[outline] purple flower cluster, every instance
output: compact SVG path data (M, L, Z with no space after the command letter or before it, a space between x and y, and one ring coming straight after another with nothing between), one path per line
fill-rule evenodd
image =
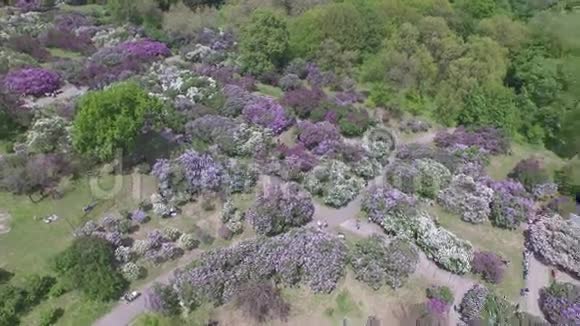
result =
M79 28L85 26L92 25L91 21L87 17L80 13L74 12L69 12L65 13L61 13L55 17L53 23L56 29L62 31L74 31Z
M163 242L158 248L157 250L148 250L145 254L145 259L155 264L161 264L168 261L176 259L183 255L184 251L180 248L174 243L170 242Z
M338 144L340 144L342 138L336 126L326 121L315 123L308 121L303 121L298 124L298 140L307 148L320 155L324 154Z
M327 293L333 290L339 280L344 274L347 257L347 249L343 242L334 236L322 231L309 228L305 229L296 229L275 237L249 240L228 248L219 249L207 252L201 257L195 267L175 272L175 277L169 282L178 294L181 302L188 308L204 302L212 302L216 304L221 304L229 301L245 286L252 280L267 280L274 277L284 284L291 285L304 282L315 292Z
M519 162L510 173L508 176L520 182L525 186L527 190L531 192L536 186L547 183L549 181L549 177L540 160L532 157L532 158L525 159Z
M95 48L89 35L85 34L81 34L77 35L74 31L57 29L53 28L43 33L40 37L40 39L43 45L50 48L58 48L70 51L88 54L94 52Z
M476 251L473 258L472 265L472 269L474 273L482 275L484 279L488 281L496 284L501 282L505 273L506 265L501 257L496 254L492 252L484 251Z
M42 1L40 0L18 0L15 4L16 7L25 12L32 11L36 11L41 9L42 7Z
M494 190L494 195L491 204L491 212L490 217L494 225L505 228L514 229L518 227L521 222L533 220L535 215L534 202L526 191L522 184L514 180L492 181L488 180L488 186Z
M394 188L386 187L375 187L368 190L365 194L362 201L362 210L367 213L370 220L379 224L384 220L385 216L394 211L405 211L415 206L416 202L414 198Z
M431 298L427 300L426 305L427 311L431 314L439 315L443 315L448 313L450 307L443 299L437 298Z
M580 324L580 287L571 283L560 283L554 282L548 287L540 290L540 307L547 320L553 324L558 325L576 325Z
M257 97L252 102L245 106L242 113L246 121L272 130L276 134L280 134L286 129L294 123L294 119L290 117L283 107L273 99L265 97Z
M319 106L322 101L326 98L326 94L321 89L317 88L310 89L304 88L300 88L286 92L282 100L282 104L293 109L297 116L303 119L308 117L313 110Z
M335 74L331 72L325 72L321 71L317 65L311 63L307 65L307 76L306 78L312 86L321 88L325 87L330 86L337 83L337 78Z
M437 134L434 141L438 147L448 148L456 145L475 146L484 149L494 155L507 153L510 147L509 140L501 130L490 127L469 130L463 127L459 127L452 133L442 131Z
M346 91L344 92L340 92L335 95L334 100L333 98L335 104L342 106L349 106L363 101L364 100L363 95L355 91Z
M299 227L306 224L311 221L314 213L314 206L310 194L301 190L298 184L294 183L286 183L288 184L270 186L262 191L251 209L246 213L246 217L252 224L257 233L270 236L282 233L293 227Z
M56 91L61 86L61 79L58 73L50 70L39 68L26 68L24 69L10 71L5 77L3 81L3 88L8 92L26 96L28 95L41 96Z
M224 51L229 50L234 48L236 44L236 40L234 34L230 31L220 31L213 29L205 28L196 35L196 42L203 45L207 46L216 51Z
M140 224L143 224L147 222L149 218L148 217L146 213L142 210L141 209L137 209L131 213L131 220L132 220Z
M291 147L289 147L283 144L279 145L276 149L279 154L286 164L289 169L293 171L300 172L305 172L309 171L317 165L318 159L306 149L304 145L301 143Z
M160 57L167 57L171 55L170 49L163 43L146 39L141 40L124 42L116 46L127 56L133 60L147 61L151 61Z
M177 159L188 182L188 188L191 193L198 193L202 191L218 191L223 181L225 171L220 163L216 161L208 154L201 154L191 150L185 152Z

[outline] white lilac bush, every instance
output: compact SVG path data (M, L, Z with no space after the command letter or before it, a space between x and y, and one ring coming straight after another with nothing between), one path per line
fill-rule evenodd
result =
M419 194L428 198L435 198L441 189L447 188L451 180L451 173L445 166L438 162L428 158L416 160L413 163L419 174L419 188L418 192Z
M471 267L470 263L473 255L473 250L470 243L459 238L447 230L436 225L429 214L416 208L416 200L394 188L386 187L368 189L362 199L362 210L367 213L371 221L378 224L388 233L414 241L425 253L429 258L453 273L462 274L469 272Z
M27 134L26 143L29 152L38 153L44 153L53 152L57 150L67 152L70 148L71 143L70 130L70 124L64 119L57 116L41 118L34 121Z
M416 243L425 253L429 258L437 263L447 270L457 274L463 274L471 271L471 261L473 257L473 252L472 245L467 241L460 239L454 234L443 228L436 226L432 218L426 214L419 214L416 233Z
M0 15L0 40L6 40L15 35L20 35L37 36L51 27L52 25L42 20L42 15L38 12L31 11L24 13L17 13L9 15Z
M233 234L240 234L243 230L243 222L244 216L243 212L236 207L231 199L228 199L224 204L222 210L222 221L227 229Z
M193 234L187 233L183 233L179 238L176 243L184 250L191 250L196 248L199 246L199 242Z
M477 284L467 291L467 292L462 299L459 311L461 315L461 320L468 325L475 324L480 320L480 317L484 309L487 298L489 294L489 290L485 287L481 285Z
M305 175L304 182L305 188L314 195L321 196L325 204L334 207L342 207L356 197L365 184L364 180L353 173L350 167L343 162L336 160L329 160L316 167Z
M282 284L291 286L301 283L306 285L316 293L328 293L336 287L337 283L344 275L347 261L347 249L344 243L335 236L320 230L309 228L299 228L275 237L248 240L227 248L218 249L205 252L194 267L176 271L175 276L170 282L171 287L178 294L181 306L187 309L208 302L216 304L222 304L228 302L246 285L253 280L267 280L275 277Z
M143 83L150 91L150 95L158 97L164 100L169 100L184 99L193 104L204 103L216 97L220 90L215 80L209 77L194 74L192 70L182 69L176 66L158 62L153 64L150 68L148 72L143 78Z
M108 47L112 47L117 45L123 42L129 41L130 42L135 41L141 38L142 33L130 25L126 25L122 26L110 26L104 27L100 29L93 35L91 40L96 47L101 48Z
M135 281L143 277L144 275L144 269L138 265L132 262L129 262L121 266L121 273L126 280L131 281Z
M544 215L534 223L529 225L529 234L528 245L542 260L548 264L562 268L568 272L580 277L580 226L569 221L563 219L558 215L549 217Z
M490 205L494 196L494 190L481 182L477 181L471 176L461 174L453 177L450 186L446 189L442 190L437 197L437 201L445 208L450 211L460 215L463 220L470 223L479 224L483 223L489 219L491 212Z

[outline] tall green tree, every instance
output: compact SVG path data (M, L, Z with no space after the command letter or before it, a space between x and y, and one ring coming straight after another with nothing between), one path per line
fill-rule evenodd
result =
M162 109L162 104L155 98L148 95L146 91L134 83L119 83L105 90L91 92L87 94L79 101L72 131L73 145L78 152L89 155L102 160L112 159L116 150L128 150L132 147L146 120L155 120Z
M257 10L252 16L250 22L242 30L240 42L240 59L243 71L255 75L259 75L264 72L269 71L277 67L281 67L287 59L288 42L289 38L286 22L284 18L274 12L263 10Z
M127 285L127 282L115 268L114 252L112 246L105 240L93 237L80 237L75 239L69 247L55 257L53 265L55 270L66 284L72 289L79 289L88 298L94 300L105 301L118 299L121 294Z

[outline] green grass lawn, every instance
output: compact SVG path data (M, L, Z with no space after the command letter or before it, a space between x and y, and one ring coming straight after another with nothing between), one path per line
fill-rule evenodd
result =
M167 317L159 314L147 313L149 314L143 314L130 324L130 326L174 326L183 325L183 322L178 319L174 318Z
M56 57L68 59L78 59L82 57L82 54L81 54L77 52L69 51L57 48L48 48L49 51L53 57Z
M525 145L514 143L512 146L512 155L501 155L492 157L487 169L488 174L493 178L497 180L506 178L509 173L516 165L520 160L535 156L541 158L548 172L552 176L555 171L561 168L565 165L565 161L557 156L556 154L542 147L530 145Z
M141 199L141 192L150 187L153 180L148 176L125 175L118 178L122 181L117 194L111 198L100 200L94 210L85 216L82 210L84 206L96 200L95 193L91 188L88 176L71 182L63 198L58 200L47 198L37 203L33 203L27 196L16 196L6 193L0 193L0 209L11 216L10 226L12 230L8 233L0 235L0 266L16 274L13 280L17 282L32 273L46 274L51 272L49 266L51 258L68 246L73 238L74 229L91 219L101 218L107 213L114 212L120 209L134 209ZM41 312L50 307L59 307L65 310L64 315L56 325L90 325L93 321L112 307L110 303L89 302L83 299L78 292L73 291L59 298L47 300L37 307L27 316L23 318L22 325L35 325ZM113 189L115 177L110 175L96 179L102 190ZM46 225L41 219L54 213L60 217L58 221Z
M62 11L76 12L81 13L87 15L97 16L101 16L105 14L105 6L97 4L90 4L78 6L74 6L66 4L64 4L59 7Z
M258 92L263 94L264 95L273 96L271 97L277 98L281 98L284 94L284 93L280 88L269 85L259 83L255 86L257 86Z
M459 237L466 240L470 241L476 250L482 250L491 251L501 256L510 261L503 280L499 285L487 284L491 287L496 289L501 294L513 299L518 299L520 289L524 286L522 265L523 259L522 254L524 246L524 237L521 230L516 230L512 231L494 227L489 223L478 225L471 224L463 221L457 216L446 211L439 206L431 207L431 212L437 217L441 226L447 229ZM478 277L474 274L474 278Z

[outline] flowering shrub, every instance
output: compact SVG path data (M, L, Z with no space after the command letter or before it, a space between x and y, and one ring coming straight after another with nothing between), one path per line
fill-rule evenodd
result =
M397 235L412 240L424 251L427 256L447 270L459 274L464 274L470 270L473 253L471 244L440 227L436 226L431 217L425 212L414 209L415 200L396 189L384 188L373 188L363 197L362 208L368 215L370 220L380 225L387 233Z
M535 185L531 191L535 199L540 200L544 200L556 197L558 193L558 185L555 183L551 182L547 182L541 184Z
M342 139L339 132L335 126L326 121L315 123L308 121L303 121L298 124L298 140L307 148L318 154L326 154L325 149L329 148L325 145L334 142L340 142Z
M26 54L30 56L36 60L40 62L47 62L51 58L51 54L39 40L28 35L16 35L18 36L13 36L8 40L7 45L8 47L17 52Z
M6 40L15 35L27 35L34 38L44 31L50 28L50 24L47 24L43 19L42 15L38 12L34 12L21 13L17 13L9 15L2 15L0 18L0 40Z
M305 88L299 88L285 92L281 102L285 106L290 107L298 117L304 119L309 117L311 112L319 106L322 101L327 97L324 91L318 88L309 89Z
M74 31L81 27L88 26L92 24L91 20L86 16L80 13L76 12L63 12L55 16L53 22L54 26L57 30L66 31Z
M34 66L36 63L35 59L25 53L21 53L8 48L4 48L0 47L0 74L3 74L13 69Z
M180 312L179 300L178 296L176 292L171 286L158 283L156 283L150 290L146 292L145 297L145 305L148 310L166 315L176 315Z
M451 134L444 131L438 133L435 138L435 144L440 147L447 148L457 145L474 146L484 149L495 155L500 154L506 154L509 150L509 141L501 130L490 127L468 130L463 127L459 127Z
M471 263L473 252L471 244L467 241L460 239L455 235L447 230L436 226L432 219L427 216L420 215L417 222L416 235L416 244L423 250L427 257L433 260L447 270L457 274L463 274L469 272L471 268Z
M580 287L571 283L563 283L553 282L550 286L540 290L540 307L546 318L549 322L555 325L576 325L580 324Z
M438 194L440 190L447 187L451 180L451 173L445 166L431 159L427 159L414 160L411 164L403 162L396 163L387 173L388 181L399 189L408 194L414 194L416 193L429 198L434 198Z
M223 227L225 227L232 236L239 233L243 232L243 223L244 215L242 211L241 211L234 205L232 201L228 199L223 205L222 214L222 222L224 223Z
M35 11L42 9L42 1L40 0L20 0L16 1L15 6L24 12Z
M191 250L196 248L199 246L199 242L195 237L193 234L186 233L182 233L177 242L180 248L184 250Z
M142 210L141 209L137 209L131 213L131 220L132 220L140 224L144 224L145 223L149 220L149 216Z
M311 229L296 229L281 235L270 238L262 238L243 242L231 247L209 251L202 255L196 266L188 269L175 271L175 276L170 282L171 286L177 293L183 307L192 307L202 302L224 303L230 300L251 280L267 280L275 276L282 284L293 285L302 282L306 284L315 292L328 293L334 289L339 279L343 276L347 257L345 245L337 238L322 231Z
M536 186L543 184L549 181L549 177L540 160L532 157L527 159L521 160L513 169L508 175L508 177L520 182L527 190L531 192Z
M490 204L494 195L494 191L483 183L475 181L473 177L465 175L456 175L453 178L449 187L439 193L437 200L442 206L450 211L461 215L462 220L468 222L477 224L484 223L489 217L491 213Z
M254 101L245 106L243 110L243 116L246 121L269 129L275 134L280 134L291 125L294 123L293 119L290 117L282 106L272 99L265 97L257 97Z
M278 82L279 87L284 91L288 91L297 89L301 87L302 86L302 82L298 76L294 74L285 74Z
M55 91L60 88L61 82L60 76L55 72L50 70L39 68L27 68L23 69L10 71L4 78L2 85L5 91L25 96L29 95L36 96L42 96Z
M350 264L352 265L356 279L367 284L373 289L377 290L385 284L387 284L394 289L403 286L408 276L414 272L419 258L417 248L411 243L405 240L399 239L394 240L387 245L384 238L374 235L371 238L359 241L355 245L350 255Z
M580 277L580 226L565 220L558 216L552 217L542 217L535 223L529 225L529 241L527 242L531 250L535 252L545 263L559 267L579 277Z
M39 37L43 45L50 48L58 48L70 51L79 52L84 54L88 54L92 53L96 50L92 43L91 38L85 34L77 34L73 31L58 29L54 28L46 31Z
M178 240L182 234L180 230L176 228L172 227L165 227L162 231L164 237L170 241L174 242Z
M345 205L357 196L364 185L364 180L354 175L349 167L343 162L335 160L330 160L324 162L306 174L304 184L306 189L314 195L321 196L325 204L334 207L340 207Z
M282 159L284 159L290 171L301 172L306 172L312 169L318 163L318 159L314 155L307 151L306 147L301 143L291 147L281 144L277 146L276 150Z
M129 247L123 246L119 246L121 247L116 248L114 253L115 257L116 260L121 263L128 263L132 261L135 257L135 252Z
M427 132L431 127L430 123L418 119L412 118L411 119L405 120L400 124L399 130L403 132L417 133L422 132Z
M65 152L70 149L71 144L69 132L70 132L70 124L66 122L66 120L58 116L36 119L26 135L26 144L29 152L38 153L46 153L58 151L62 151Z
M235 117L241 114L245 106L252 102L254 99L254 95L253 95L241 87L236 85L228 84L223 87L223 92L226 98L223 106L221 109L221 113L226 116Z
M244 123L240 123L236 120L230 118L212 115L206 115L191 122L186 125L186 133L191 136L210 144L215 144L225 153L232 156L253 156L267 151L270 147L272 143L272 136L271 132L258 126L254 126Z
M157 58L163 57L167 57L171 55L170 49L164 44L160 42L144 39L140 40L120 43L118 46L126 56L134 60L147 61Z
M470 290L469 289L463 298L460 305L460 310L461 318L464 322L468 324L476 322L479 320L484 308L487 298L489 294L489 290L485 287L476 283Z
M300 58L295 58L286 66L285 71L286 74L292 74L296 75L301 79L305 79L308 73L308 68L307 66L308 64L304 59Z
M298 184L294 183L290 183L280 186L271 186L260 193L256 201L246 214L246 217L254 227L256 233L270 236L282 233L293 227L299 227L306 224L311 221L314 213L314 207L311 196L301 190Z
M345 92L340 92L335 94L334 99L333 99L336 104L340 106L350 106L363 101L364 100L363 95L355 91L343 91Z
M522 221L531 221L534 216L534 203L525 190L521 183L511 180L498 181L498 182L488 179L488 184L494 191L493 201L491 203L491 219L494 225L504 228L513 229L517 228Z
M150 94L165 100L175 100L177 99L186 100L194 104L198 103L207 104L218 95L219 91L217 84L214 80L208 77L194 75L190 70L180 69L178 67L161 63L154 63L150 68L148 74L143 78L143 82L148 89L150 89Z
M137 41L141 36L141 32L130 25L126 25L122 26L112 26L106 27L96 31L92 37L92 43L99 48L113 47L123 42L130 42Z
M484 251L476 251L473 258L472 265L472 269L474 273L482 275L484 279L492 283L500 283L502 280L505 272L506 266L501 257L492 252Z
M337 78L335 74L331 72L325 72L321 71L319 67L314 64L310 63L306 67L307 73L306 79L312 86L321 88L325 87L330 86L337 83Z
M144 272L143 268L134 263L130 262L121 266L121 273L126 280L131 281L135 281L143 277L144 276Z
M445 286L432 286L426 290L427 301L426 306L429 313L437 315L443 315L448 313L450 308L454 301L454 297L453 294L449 288Z

